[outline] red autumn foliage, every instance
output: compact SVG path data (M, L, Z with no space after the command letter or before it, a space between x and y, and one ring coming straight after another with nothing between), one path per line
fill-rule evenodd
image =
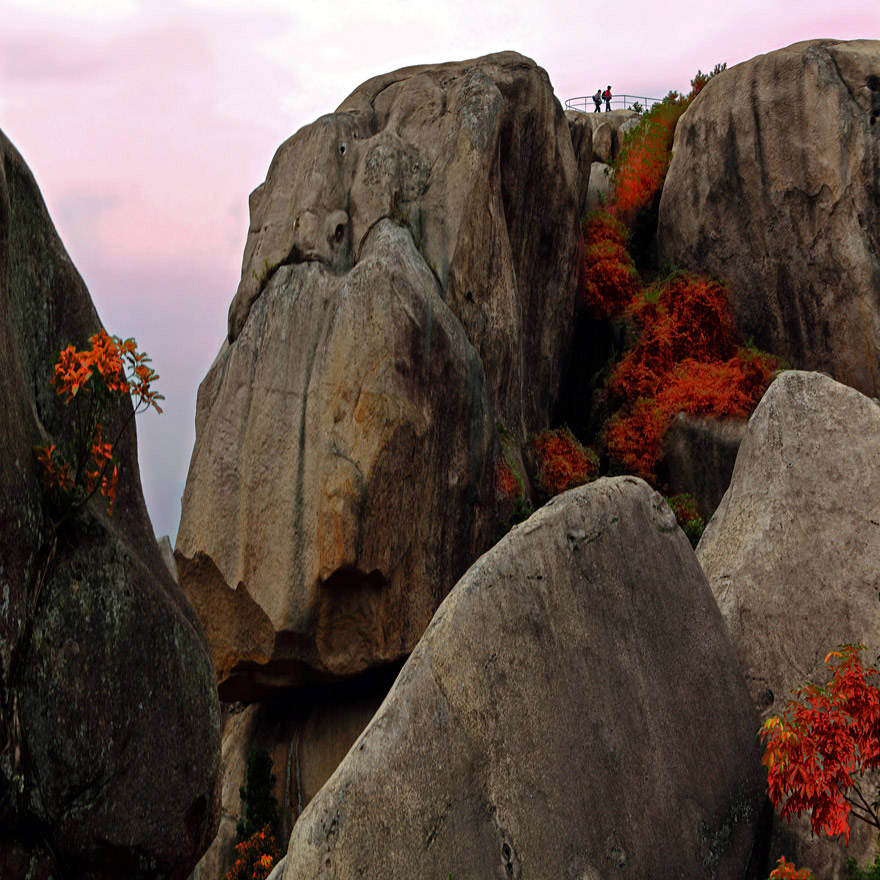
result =
M688 97L691 101L699 94L712 77L726 70L726 63L716 64L715 68L710 73L704 74L700 69L691 81L691 91Z
M136 405L129 418L150 407L162 412L158 402L165 398L149 386L159 377L148 364L150 360L146 353L137 352L136 340L109 336L103 328L90 338L91 347L78 352L72 344L60 352L51 381L66 405L73 403L73 439L59 448L54 444L36 448L37 457L43 469L44 483L54 501L74 507L84 505L99 488L107 503L107 515L112 515L118 480L118 470L115 447L129 421L124 423L114 440L106 441L102 422L109 414L110 403L113 398L131 395Z
M779 360L756 350L737 348L735 330L730 312L727 289L719 282L679 273L666 280L660 290L633 303L628 313L637 329L638 339L614 369L607 385L611 398L622 403L619 413L609 421L604 438L608 452L625 468L649 480L654 478L654 471L661 454L663 437L677 412L709 416L746 417L754 408L779 366Z
M667 503L675 515L678 523L683 529L691 522L700 519L693 496L687 493L683 493L672 496L666 498Z
M223 880L264 880L268 876L278 859L280 850L268 824L262 830L257 832L247 840L236 845L237 861L225 876Z
M655 105L645 114L637 127L627 137L614 164L614 188L609 210L612 215L628 226L632 226L639 212L649 207L662 187L671 159L671 149L675 127L679 118L688 106L689 100L671 92L664 101Z
M681 412L693 415L738 417L745 418L758 402L779 366L778 360L772 356L747 349L739 349L730 360L703 362L689 358L674 366L664 375L658 376L654 396L638 396L634 403L625 407L608 422L604 441L609 454L628 470L648 480L655 480L654 472L661 455L664 436L676 415Z
M815 880L814 875L809 869L799 869L793 863L788 862L783 855L777 862L778 867L773 870L769 876L769 880Z
M703 361L727 360L736 352L735 331L730 313L727 289L719 282L680 273L668 278L658 292L635 301L628 313L639 332L638 342L628 352L615 369L609 383L609 389L614 396L633 401L642 396L652 396L675 364L688 359Z
M842 834L848 844L850 814L880 829L877 806L868 802L857 781L866 771L880 766L880 732L877 721L880 708L879 672L873 665L863 666L859 653L864 646L846 645L826 656L825 665L832 674L831 681L824 687L808 684L796 689L782 713L768 718L760 732L765 744L764 763L768 770L768 794L784 819L809 812L813 831L831 836Z
M674 92L653 107L627 137L614 165L615 179L614 194L607 212L594 212L584 223L584 297L594 317L607 318L627 317L635 339L611 373L606 386L606 403L618 412L605 424L604 439L607 452L623 467L652 481L662 449L663 437L677 412L696 415L742 417L748 416L780 366L779 360L756 350L741 348L732 317L727 288L720 282L681 273L674 274L654 289L644 291L628 249L628 228L652 204L665 179L676 122L709 79L726 68L718 64L710 74L696 73L687 97Z
M599 467L596 455L577 441L569 429L561 428L542 432L536 436L532 442L532 447L537 463L536 483L539 491L544 497L549 498L594 479L598 474Z
M640 289L640 281L632 260L627 250L628 234L624 226L607 213L598 211L591 214L586 220L583 227L585 250L584 283L584 295L587 306L595 316L603 318L618 316L630 305Z
M661 189L670 163L675 128L680 117L711 78L726 69L726 64L717 64L712 72L704 74L699 69L691 83L691 91L686 97L672 90L662 102L655 104L642 118L638 126L627 136L614 164L614 190L609 209L613 216L631 227L639 214L650 206Z

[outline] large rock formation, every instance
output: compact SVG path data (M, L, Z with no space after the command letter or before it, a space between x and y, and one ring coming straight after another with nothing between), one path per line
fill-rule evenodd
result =
M617 877L625 867L632 877L742 878L763 876L759 843L765 784L755 736L757 720L723 622L688 542L662 498L639 479L604 479L555 498L477 561L447 597L372 722L295 825L288 850L284 880L438 877Z
M251 196L251 220L240 285L230 309L229 336L199 391L197 437L186 488L176 552L182 585L206 623L224 699L256 699L276 688L350 675L408 654L456 578L495 537L497 527L492 487L496 422L502 422L517 440L546 425L558 393L561 367L571 334L580 261L576 168L568 126L544 70L513 52L469 62L411 68L376 78L361 86L333 113L302 129L278 150L264 184Z
M880 469L880 406L856 391L817 373L785 372L771 385L752 417L738 453L731 483L696 551L726 621L754 703L762 717L781 711L794 687L815 678L826 653L842 643L866 643L869 660L880 654ZM843 877L843 861L848 854L862 861L872 853L877 836L855 821L848 853L841 842L811 841L807 822L799 825L799 842L784 838L777 844L788 858L809 866L818 877Z
M87 291L58 238L31 173L9 141L0 132L0 423L3 427L0 478L0 877L152 878L185 876L214 836L218 813L219 711L210 657L199 622L162 561L141 494L133 424L119 442L119 488L112 520L96 502L60 527L50 525L34 448L69 434L71 416L50 385L54 353L71 342L81 349L100 325ZM111 418L118 426L132 409L127 400Z
M870 395L880 394L880 47L878 40L804 42L753 59L712 78L677 125L673 158L662 194L658 232L660 258L683 268L724 276L736 290L733 306L740 329L764 349L784 356L792 366L824 371Z

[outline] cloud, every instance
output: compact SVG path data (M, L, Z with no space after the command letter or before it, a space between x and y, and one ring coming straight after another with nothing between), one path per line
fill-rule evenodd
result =
M51 20L77 20L97 24L126 20L136 15L142 5L136 0L4 0L8 7L17 7L31 15Z
M804 0L796 6L759 0L720 4L703 0L672 0L659 13L655 4L625 0L613 7L580 1L450 0L440 8L434 0L392 0L370 5L357 0L335 0L333 5L270 0L2 0L4 18L0 40L0 124L30 164L68 251L89 286L103 320L112 331L134 336L153 357L169 403L159 428L143 426L142 470L147 500L159 531L175 534L183 478L191 449L196 389L225 335L226 311L237 285L248 222L247 194L263 180L275 149L299 127L334 109L364 80L403 66L464 59L506 49L521 51L545 67L560 99L586 94L611 81L616 92L660 97L672 89L685 90L696 69L738 61L816 35L849 38L880 33L880 5L873 0L850 0L831 7L823 0Z

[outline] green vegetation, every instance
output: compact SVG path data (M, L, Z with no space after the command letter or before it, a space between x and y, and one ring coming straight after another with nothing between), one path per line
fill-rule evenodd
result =
M698 514L693 496L687 493L666 497L667 503L675 514L679 525L695 549L705 528L705 523L702 517Z
M242 807L241 818L236 827L236 832L240 841L245 841L268 825L273 835L277 837L280 829L280 813L277 799L272 792L277 778L272 771L272 761L267 751L252 749L248 755L246 771L246 784L239 789Z
M878 850L875 856L874 861L860 868L854 858L848 858L846 863L847 871L846 880L880 880L880 843L878 843Z

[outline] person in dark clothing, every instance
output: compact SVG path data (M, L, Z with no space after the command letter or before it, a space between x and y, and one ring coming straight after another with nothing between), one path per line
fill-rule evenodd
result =
M606 89L602 94L602 98L605 102L606 108L606 112L611 112L611 107L610 105L612 97L611 87L609 84Z
M593 95L593 99L595 106L595 113L601 112L602 94L601 88Z

